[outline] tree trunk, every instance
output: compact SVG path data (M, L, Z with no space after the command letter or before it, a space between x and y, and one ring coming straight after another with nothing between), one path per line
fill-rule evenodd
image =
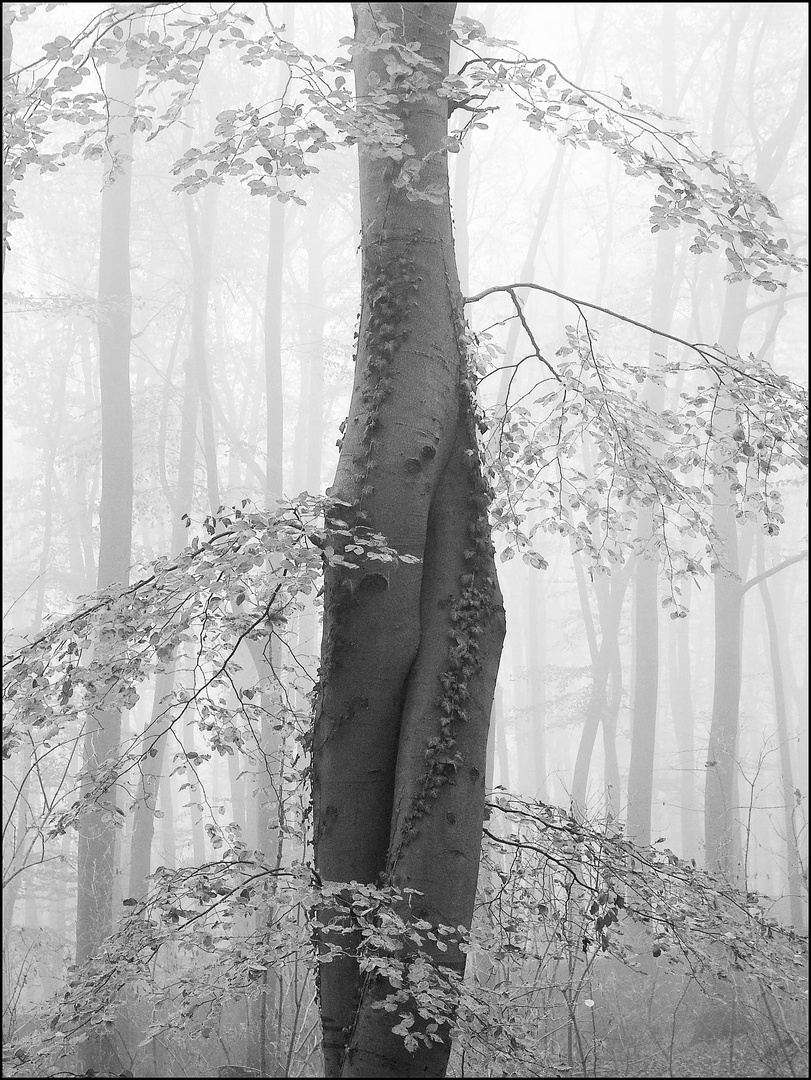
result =
M216 224L219 189L216 185L209 185L204 192L199 214L196 215L192 198L184 195L184 203L192 267L192 293L190 331L189 367L196 381L196 395L200 410L203 452L205 467L207 499L210 513L215 515L220 505L218 472L208 365L207 330L209 298L212 268L212 254Z
M736 499L730 485L738 479L733 470L726 476L718 476L714 484L714 521L727 557L715 580L715 682L705 790L705 837L708 866L735 880L739 874L740 829L737 820L737 753L739 718L741 666L740 632L742 588L738 577L737 530L735 517ZM779 124L769 136L757 142L757 167L754 179L759 189L768 194L788 156L793 138L804 112L807 57L806 51L801 79L792 103L782 114ZM740 38L750 11L750 4L745 4L735 13L727 45L727 56L713 126L713 148L724 150L726 113L733 94L733 83ZM748 282L728 284L718 341L729 355L738 351L741 331L747 315ZM731 409L717 411L722 427L713 425L720 432L736 423Z
M482 476L466 374L466 347L451 228L446 153L447 107L435 86L448 71L449 29L454 3L353 4L359 48L354 57L357 95L362 99L376 86L392 82L385 63L395 45L417 40L438 71L425 70L425 85L400 95L395 110L421 170L415 196L430 186L430 199L408 198L400 166L361 144L362 314L352 402L333 489L332 525L382 533L399 553L419 557L420 564L360 562L357 570L326 567L321 682L316 706L313 752L313 811L317 870L325 881L385 882L418 891L402 915L435 924L471 925L481 842L488 728L505 622L486 516L489 496ZM440 1027L441 1042L409 1050L392 1029L394 1016L374 1007L392 988L376 973L361 978L356 960L347 954L320 969L320 995L326 1076L444 1076L450 1049L449 1030ZM465 955L452 940L445 953L420 950L429 965L463 973ZM321 941L348 943L323 929ZM381 47L382 29L392 32L389 47Z
M531 794L538 800L547 802L547 733L546 666L547 662L546 583L544 574L533 568L528 568L531 575L529 583L530 608L529 613L528 657L529 669L529 696L532 710L530 715L535 781L535 789Z
M705 776L705 843L707 867L731 882L739 882L741 848L738 785L738 752L741 679L741 584L739 576L738 539L735 515L736 502L729 477L720 475L714 481L713 523L721 546L721 561L715 572L714 595L714 635L715 639L712 713ZM715 432L730 431L735 419L728 408L716 410ZM722 337L722 348L727 345Z
M694 729L695 725L689 642L689 634L692 624L689 619L678 619L671 623L669 641L669 685L671 710L674 732L678 750L678 767L680 779L681 853L682 858L697 858L699 851L698 806L696 788L696 769L694 739ZM689 582L684 591L682 599L687 607L690 602Z
M651 812L658 701L659 651L658 550L655 546L658 523L651 508L639 512L639 538L646 546L637 564L634 615L636 620L634 680L631 751L629 767L627 801L628 805L627 824L629 837L641 845L651 844ZM665 331L670 330L675 300L673 285L678 234L676 230L666 230L658 235L651 305L651 323L655 328ZM664 4L662 10L661 54L662 66L662 109L667 114L673 114L675 103L675 52L676 22L674 5ZM652 377L645 383L644 400L657 415L663 411L665 388L661 372L667 361L667 351L661 339L652 337L649 352L649 372Z
M172 508L171 554L176 555L187 543L186 529L181 516L192 512L194 499L194 477L197 440L198 412L202 413L202 427L208 501L211 514L216 513L220 500L211 398L208 374L207 317L211 277L212 253L216 223L218 187L205 190L200 213L196 214L191 197L183 196L192 270L189 356L185 367L177 477ZM147 878L151 871L151 854L154 831L154 816L165 759L166 739L175 719L171 701L176 674L173 667L156 675L151 716L143 733L141 751L146 754L142 762L134 811L130 871L129 896L141 900L147 893ZM180 326L174 344L179 345Z
M741 671L740 639L741 625L741 594L738 573L738 536L735 516L736 500L730 486L737 478L733 469L729 476L717 475L713 484L713 520L720 539L722 565L716 570L714 591L715 613L715 638L713 704L705 777L705 846L707 867L736 882L740 872L740 828L738 818L737 762ZM713 120L712 135L713 148L722 149L727 141L727 116L733 93L735 72L741 35L750 11L750 4L744 4L732 18L720 88ZM737 350L746 311L747 285L742 282L727 285L718 341L724 350L733 355ZM713 424L716 433L730 432L735 423L734 414L727 408L719 413L719 421ZM719 449L719 459L728 456L728 448Z
M11 74L11 65L13 50L13 33L12 26L17 17L17 13L11 4L5 4L2 10L2 75L4 85L9 85ZM0 256L2 260L0 268L0 273L4 279L6 253L8 246L8 224L4 218L0 246ZM5 208L7 201L5 176L3 182L3 202Z
M285 204L274 198L270 207L265 289L264 327L264 357L266 404L266 470L265 499L268 510L272 512L283 493L284 418L282 356L283 274L285 254ZM257 733L255 783L247 814L255 848L262 851L265 863L281 863L284 835L280 827L283 804L282 735L270 724L271 717L279 712L280 701L274 700L273 675L281 670L279 641L275 637L267 644L268 656L258 642L247 642L262 690L260 699L267 719ZM260 1076L282 1075L281 1048L278 1026L271 1021L283 1002L281 973L266 968L260 977L257 995L249 1000L245 1052L246 1065ZM261 931L273 922L274 911L272 902L257 907L254 926ZM283 101L289 69L280 64L277 79L277 97ZM294 5L283 4L282 20L288 34L293 34Z
M132 136L128 114L137 87L138 69L108 64L106 86L110 116L107 143L110 159L102 191L98 302L98 321L102 432L102 480L97 588L127 582L131 552L133 482L132 459L132 416L129 375L132 303L130 279L130 233ZM78 882L76 936L76 964L83 964L96 954L113 927L113 890L116 867L116 831L113 821L115 790L111 786L96 809L82 819L78 840ZM119 751L121 714L96 712L87 716L84 749L85 784L92 783L93 774ZM82 1045L82 1066L104 1072L120 1072L112 1032L98 1027Z
M285 242L285 205L274 198L269 209L269 231L265 289L264 330L264 349L266 406L266 503L269 510L275 509L275 500L281 497L283 481L284 410L281 360L281 323L282 277Z
M129 875L129 897L142 900L148 891L147 880L151 872L151 856L154 832L154 818L164 766L167 733L171 729L174 718L170 700L174 686L175 670L159 672L155 680L151 713L143 734L139 752L145 755L140 762L138 789L132 819L132 836Z
M766 626L774 692L776 729L779 743L780 773L780 785L782 800L784 841L786 848L786 871L791 923L799 933L804 933L806 919L804 900L808 890L803 890L802 861L798 841L798 831L794 813L798 803L795 793L791 745L792 739L789 728L780 642L776 618L768 581L764 579L759 586L764 608ZM757 551L756 574L761 575L765 569L763 535L757 537Z
M309 357L308 367L307 436L305 487L311 494L322 491L321 479L324 419L324 334L326 318L326 298L324 276L324 254L321 199L315 195L308 208L304 229L303 241L307 256L308 278L307 298L309 310L308 329L306 338ZM300 406L305 409L305 401Z
M612 576L609 589L606 582L598 579L595 586L602 601L600 605L601 641L595 657L592 649L592 684L585 712L584 723L575 763L571 792L573 808L576 813L583 814L588 806L588 782L591 760L598 730L612 706L608 693L609 679L615 681L620 677L616 669L621 665L618 650L618 636L624 598L634 562L629 561ZM620 796L620 792L608 790L607 803L610 808ZM584 617L588 606L586 601Z

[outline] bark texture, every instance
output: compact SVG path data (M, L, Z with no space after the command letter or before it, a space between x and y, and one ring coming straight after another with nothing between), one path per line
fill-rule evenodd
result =
M381 153L375 134L360 148L360 192L362 227L362 310L352 401L333 489L336 552L346 547L341 530L380 532L399 553L419 557L419 564L380 564L343 551L356 570L334 565L326 569L321 679L315 717L313 753L313 808L317 870L325 881L385 882L417 891L405 916L453 926L470 926L479 861L489 720L504 629L503 608L496 578L487 514L489 497L478 457L450 215L446 151L447 103L435 90L448 69L449 27L455 4L353 4L356 22L355 74L358 99L365 100L382 86L398 93L394 110L412 154L397 162ZM449 1037L411 1052L391 1029L400 1017L374 1008L393 988L377 973L362 974L356 959L346 954L321 968L320 990L326 1076L444 1076L450 1047ZM417 41L436 70L421 67L405 78L388 70L398 46ZM464 956L452 941L446 953L414 948L433 970L463 972ZM352 947L352 937L323 930L322 943ZM411 161L422 163L409 191L404 181Z

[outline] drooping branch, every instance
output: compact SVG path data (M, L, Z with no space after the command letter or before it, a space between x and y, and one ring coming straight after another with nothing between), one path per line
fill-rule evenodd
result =
M516 310L517 316L532 346L535 356L547 367L558 382L562 381L560 375L546 358L541 354L539 346L531 329L525 317L521 303L515 291L512 287L506 287L505 291L510 295Z
M724 364L724 354L718 348L701 343L695 343L659 329L603 306L576 298L549 287L530 282L521 282L489 287L470 297L465 297L463 302L467 305L478 302L490 294L501 292L509 294L517 305L515 291L521 289L535 290L569 302L579 309L586 308L597 311L658 336L672 341L698 353L720 381L721 377L715 369L714 363ZM712 356L711 351L720 355Z
M464 305L476 303L491 294L502 292L509 294L517 308L516 290L524 289L535 290L568 302L577 308L581 316L585 318L581 309L585 308L600 312L620 321L682 346L698 354L707 365L719 382L723 383L723 376L718 367L730 369L752 381L763 383L763 379L750 372L742 372L731 362L733 358L723 351L719 346L701 342L693 342L635 319L609 308L571 296L554 289L531 282L519 282L489 287L469 297L464 298ZM526 329L523 312L519 310L519 316ZM540 359L549 367L548 362L537 352ZM530 335L531 341L535 347L534 338Z

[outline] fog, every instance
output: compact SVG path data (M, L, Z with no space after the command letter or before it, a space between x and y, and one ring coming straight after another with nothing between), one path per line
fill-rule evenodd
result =
M339 973L334 935L314 928L341 907L328 881L358 882L371 893L344 892L365 945L386 950L386 918L410 921L411 904L375 890L433 893L396 866L397 807L409 746L441 766L431 799L414 796L406 832L439 808L452 825L468 760L463 720L482 734L484 840L473 920L441 905L425 924L459 929L459 991L423 999L357 947L361 972L403 995L375 1015L398 1017L406 1056L385 1075L587 1076L804 1075L808 1038L802 1003L807 937L807 165L807 6L796 4L457 4L451 38L448 136L403 142L437 58L400 40L407 15L452 4L4 4L4 721L3 1075L363 1075L362 1005L334 1065L314 972ZM429 544L458 512L430 501L426 541L417 541L421 478L453 456L432 429L450 362L426 254L385 280L389 203L442 219L449 187L456 266L444 269L477 429L481 512L462 547L489 553L490 528L507 627L500 659L488 628L495 592L465 624L458 614L485 572ZM332 873L337 857L315 851L339 796L319 794L323 716L354 724L379 690L398 718L380 873ZM355 108L353 7L383 21L369 64L386 54L390 82L369 82L367 111ZM398 573L417 582L414 653L405 654L406 600L379 616L371 592L396 595ZM406 733L412 700L425 725L441 682L445 716L433 742ZM455 872L421 831L428 885ZM438 1030L451 1048L443 1065L415 1064ZM408 347L428 373L397 398ZM408 683L412 663L448 647L450 661ZM357 556L384 567L355 583L346 566ZM402 254L441 244L415 225ZM394 374L369 375L373 347L395 361ZM358 808L346 851L363 846L367 814ZM332 693L367 649L363 680ZM386 446L404 466L374 473ZM366 755L361 737L337 772Z

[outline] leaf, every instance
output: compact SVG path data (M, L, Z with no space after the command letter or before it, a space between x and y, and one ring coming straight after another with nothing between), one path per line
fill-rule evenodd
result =
M80 72L73 68L68 66L63 66L58 72L54 82L56 89L61 90L68 90L82 82L83 76Z

